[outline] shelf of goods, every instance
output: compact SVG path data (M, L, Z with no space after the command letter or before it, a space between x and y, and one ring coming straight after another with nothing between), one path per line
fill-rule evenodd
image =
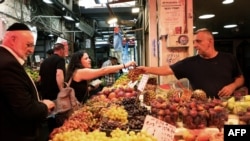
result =
M150 88L145 88L146 91L151 88L155 88L156 96L145 104L141 99L140 101L139 96L144 94L147 92L140 92L133 88L128 87L127 85L130 80L124 75L111 87L105 87L99 92L85 103L82 108L74 112L64 123L61 127L54 129L50 136L50 141L80 141L85 139L90 141L95 140L101 141L108 140L121 140L125 141L140 140L145 140L156 141L155 137L142 130L145 118L148 114L167 123L177 127L175 138L174 140L180 140L199 141L204 139L208 139L211 141L219 140L223 141L223 128L224 124L250 124L250 116L242 118L243 115L250 115L250 95L236 97L234 96L227 99L213 99L204 97L202 90L196 91L184 90L180 93L179 88L177 94L172 90L165 90L165 94L162 89L161 94L157 94L159 86L152 87L153 83L151 83ZM155 83L157 81L150 81Z

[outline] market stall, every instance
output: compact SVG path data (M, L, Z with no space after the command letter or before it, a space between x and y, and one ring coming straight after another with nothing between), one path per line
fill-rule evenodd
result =
M105 87L99 92L91 98L78 110L73 113L64 123L61 127L54 129L50 136L51 141L75 141L87 139L90 141L95 140L101 141L108 140L117 140L128 141L133 140L152 141L154 140L163 141L167 139L193 141L201 141L205 140L212 141L223 141L223 128L225 124L249 124L250 120L250 95L245 95L247 91L238 91L234 96L222 99L208 98L203 90L190 90L183 81L166 85L158 85L155 77L148 77L145 84L140 83L145 77L136 72L122 75L112 87ZM140 90L142 86L144 90Z

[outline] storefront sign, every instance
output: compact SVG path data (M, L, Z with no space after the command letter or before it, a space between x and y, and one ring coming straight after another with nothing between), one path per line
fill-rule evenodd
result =
M186 27L187 29L186 23L187 25L186 16L185 12L186 13L185 8L186 0L161 0L160 7L160 26L158 27L162 28L158 31L160 31L160 35L162 35L169 34L167 35L182 34L184 31Z

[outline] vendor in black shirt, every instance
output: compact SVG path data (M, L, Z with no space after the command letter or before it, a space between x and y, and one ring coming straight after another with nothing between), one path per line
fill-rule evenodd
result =
M139 68L143 69L147 73L159 75L167 75L174 74L177 79L186 78L189 80L193 90L197 89L201 89L205 91L208 97L213 97L217 98L232 95L235 90L240 87L244 84L244 78L242 72L236 59L232 54L220 52L216 51L214 45L214 39L212 34L209 30L205 29L200 29L195 32L194 37L194 47L197 51L197 55L186 58L176 63L169 66L152 67L148 67L140 66Z

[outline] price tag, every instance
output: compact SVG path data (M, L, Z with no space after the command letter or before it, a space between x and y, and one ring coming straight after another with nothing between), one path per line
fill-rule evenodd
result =
M131 80L128 84L128 86L131 88L135 88L133 87L137 84L138 80L137 80L133 82Z
M145 119L144 124L142 130L143 130L152 135L158 140L156 141L173 141L174 139L176 128L176 127L172 125L160 120L149 115L147 115Z
M138 90L140 90L142 92L144 89L146 85L149 78L149 75L145 74L143 74L139 84L138 86Z

